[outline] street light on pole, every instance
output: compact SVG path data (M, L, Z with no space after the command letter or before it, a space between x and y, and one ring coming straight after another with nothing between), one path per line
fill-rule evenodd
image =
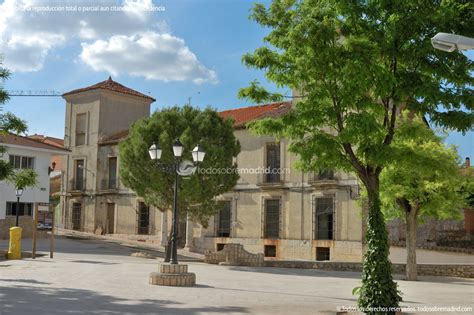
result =
M22 197L23 192L23 188L19 187L17 187L15 193L17 198L16 209L16 225L18 228L19 224L19 218L20 200L21 195Z
M181 156L184 148L178 138L172 146L174 156L174 160L172 164L165 164L157 163L156 165L159 170L170 173L175 174L174 187L173 214L172 221L171 253L171 264L178 264L177 249L177 243L178 223L177 219L178 213L178 200L179 180L179 176L184 174L180 171ZM148 151L151 159L155 161L159 161L161 157L162 151L161 147L158 144L154 143L150 146ZM193 162L198 163L204 161L205 152L198 144L192 151Z
M438 33L431 39L432 45L435 49L441 50L447 52L452 52L456 50L467 50L474 49L474 38L454 34L446 33Z

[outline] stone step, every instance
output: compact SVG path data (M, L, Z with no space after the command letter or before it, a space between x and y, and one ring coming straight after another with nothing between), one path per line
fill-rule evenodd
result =
M160 273L165 274L184 274L188 272L188 265L184 264L174 264L166 263L162 263L159 265L159 269Z
M196 275L193 273L169 274L165 274L157 272L151 272L149 279L149 283L153 285L170 286L194 286L196 282Z

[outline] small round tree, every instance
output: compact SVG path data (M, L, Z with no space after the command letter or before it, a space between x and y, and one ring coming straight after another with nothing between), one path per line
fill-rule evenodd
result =
M159 171L149 156L148 149L153 142L159 143L163 151L160 162L165 163L172 163L174 157L171 146L178 137L184 146L183 158L192 161L191 150L199 143L206 152L205 160L198 166L203 170L208 170L212 168L217 171L197 172L184 180L180 180L178 207L180 215L189 214L190 218L206 227L209 218L217 212L219 205L215 197L232 189L236 184L239 177L234 159L240 151L240 146L233 133L232 121L222 119L217 112L209 108L202 111L187 105L183 107L174 107L155 112L151 117L140 120L133 124L130 130L128 138L120 144L119 154L120 164L120 175L124 184L136 192L147 204L155 207L161 211L165 211L171 208L173 200L173 192L174 174Z

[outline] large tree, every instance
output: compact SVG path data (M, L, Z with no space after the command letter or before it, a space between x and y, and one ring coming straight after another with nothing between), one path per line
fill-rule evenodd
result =
M398 128L393 141L393 160L381 173L380 185L382 206L386 219L400 218L406 225L406 247L407 251L406 274L406 280L417 280L416 245L416 232L417 224L428 218L441 219L461 219L461 208L466 205L472 180L470 176L463 177L460 170L458 153L454 147L447 147L443 142L443 138L437 135L417 118L403 121Z
M280 87L290 87L299 96L291 113L280 119L268 119L257 122L253 127L256 132L284 136L293 140L289 150L300 155L302 167L307 170L322 169L339 169L356 174L368 192L368 207L366 241L367 249L364 255L362 279L358 303L360 307L397 307L401 299L396 283L392 280L388 240L380 205L379 186L380 174L392 155L391 145L396 129L397 118L402 106L427 117L436 123L465 131L470 129L474 120L472 90L473 79L469 74L474 64L462 54L437 51L431 46L430 38L438 32L453 32L472 37L472 1L351 1L311 0L274 0L268 8L258 3L254 8L251 18L270 30L264 39L265 45L244 56L243 61L247 66L265 71L267 79ZM241 90L239 96L257 101L282 99L282 95L269 93L255 81L250 86Z
M209 217L215 214L218 209L219 205L215 197L232 189L239 178L233 158L240 152L240 146L233 133L232 121L222 119L217 112L209 108L203 111L187 105L183 107L172 107L155 112L151 117L140 120L133 124L127 139L120 144L120 175L123 183L142 197L148 205L152 205L162 211L170 210L173 200L173 192L174 174L159 171L149 157L148 149L153 142L159 143L163 151L160 162L166 164L172 163L173 159L172 145L178 137L184 146L183 158L192 161L191 150L199 143L206 152L205 160L198 166L202 169L190 177L180 181L178 208L181 216L187 213L190 217L206 226Z

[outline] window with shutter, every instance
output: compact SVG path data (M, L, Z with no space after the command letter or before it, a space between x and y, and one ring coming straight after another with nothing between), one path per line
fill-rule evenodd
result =
M76 114L76 119L75 140L75 145L77 146L84 145L86 142L86 117L87 119L86 113Z

